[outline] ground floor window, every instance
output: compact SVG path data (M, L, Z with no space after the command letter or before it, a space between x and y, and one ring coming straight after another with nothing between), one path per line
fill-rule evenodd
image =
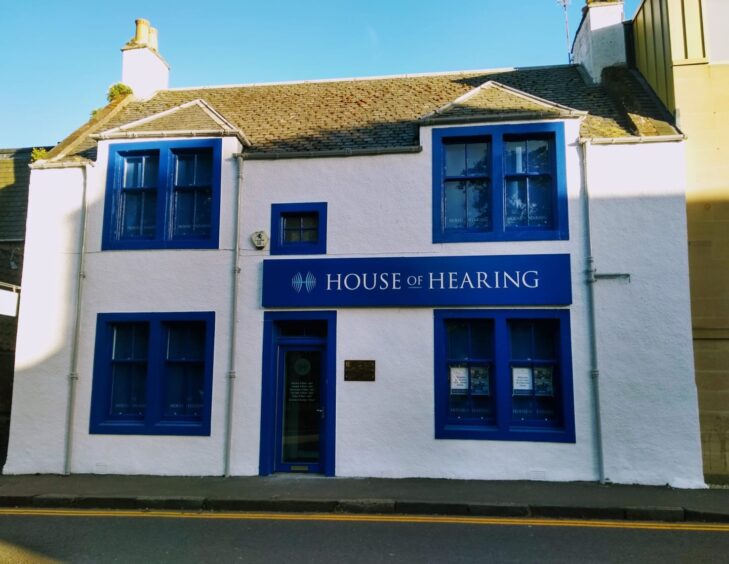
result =
M214 331L214 312L193 312L189 313L144 313L98 314L90 426L91 433L116 434L209 435L211 402Z
M436 438L574 442L574 421L569 314L568 310L435 310L435 325L435 406Z

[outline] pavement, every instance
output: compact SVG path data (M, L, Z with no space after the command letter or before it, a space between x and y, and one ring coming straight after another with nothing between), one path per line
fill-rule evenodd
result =
M91 475L0 475L0 507L103 509L156 509L198 511L240 511L395 514L512 517L533 517L690 522L729 522L729 487L688 490L667 487L606 484L586 482L483 481L477 480L353 478L331 478L307 475L288 474L263 477L190 477Z

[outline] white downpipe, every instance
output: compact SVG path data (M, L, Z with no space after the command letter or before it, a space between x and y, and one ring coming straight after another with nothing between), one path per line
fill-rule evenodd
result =
M66 419L64 460L64 475L70 474L72 453L73 423L75 413L76 385L78 378L78 354L80 334L81 313L85 274L85 246L87 226L87 199L88 165L83 165L82 170L83 175L80 230L78 245L78 268L76 284L76 304L75 309L69 373L68 395Z
M238 171L235 208L233 221L234 225L234 248L233 259L231 300L229 358L227 378L227 397L225 423L224 466L224 477L230 477L230 463L232 428L232 416L234 404L234 386L236 375L236 356L238 309L238 291L240 271L240 261L239 257L240 243L240 218L241 196L243 185L243 157L239 154L237 158Z
M590 361L590 375L592 396L594 408L594 428L595 452L599 481L604 484L608 481L605 474L600 394L600 379L597 340L597 328L594 287L596 280L596 275L591 238L590 203L588 176L588 140L581 140L583 177L583 203L585 252L586 263L587 304L589 327Z

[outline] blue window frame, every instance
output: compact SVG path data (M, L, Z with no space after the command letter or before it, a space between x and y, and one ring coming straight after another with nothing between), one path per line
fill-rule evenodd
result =
M435 437L443 439L517 440L552 442L575 442L569 312L565 310L434 310L435 330Z
M270 251L271 255L284 254L326 254L327 220L327 203L323 202L316 203L299 203L271 204L271 240Z
M569 239L568 225L563 123L554 123L438 128L433 130L433 243L454 242Z
M191 312L187 313L133 313L98 314L90 424L90 433L97 434L204 435L210 435L210 423L214 335L214 312Z
M188 140L141 143L114 144L110 146L102 246L103 250L126 249L191 248L218 248L219 233L221 149L221 139Z

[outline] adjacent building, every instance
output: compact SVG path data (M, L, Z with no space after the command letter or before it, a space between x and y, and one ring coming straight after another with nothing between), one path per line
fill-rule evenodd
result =
M685 204L685 139L640 80L613 59L623 46L622 9L606 15L588 4L575 65L329 81L168 89L168 66L157 50L156 33L138 19L136 37L123 49L124 75L135 94L116 100L32 167L26 250L7 474L50 472L185 475L251 475L293 471L343 476L604 481L702 487L701 449L692 353Z
M723 0L644 0L628 28L630 63L639 71L671 114L677 125L686 135L687 205L693 334L696 374L699 397L704 470L709 481L729 481L729 230L729 40L726 31L729 20L729 3Z

